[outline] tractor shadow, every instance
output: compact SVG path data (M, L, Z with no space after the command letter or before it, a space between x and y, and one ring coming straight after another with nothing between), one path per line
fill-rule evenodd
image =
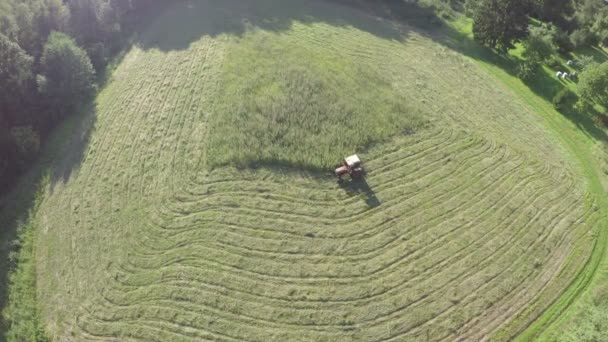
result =
M379 206L381 203L374 192L366 181L365 177L362 177L358 179L348 179L342 180L338 182L339 187L343 189L349 196L358 196L364 198L365 201L368 207L373 208Z

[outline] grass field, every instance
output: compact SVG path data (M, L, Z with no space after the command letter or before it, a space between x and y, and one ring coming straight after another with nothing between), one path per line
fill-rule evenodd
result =
M126 54L97 99L96 109L83 119L83 129L72 136L64 160L58 161L36 218L36 286L41 315L48 334L56 340L122 340L389 341L510 339L523 331L563 296L590 260L603 218L593 177L588 177L585 160L556 131L556 123L539 114L534 100L463 51L455 51L442 30L423 31L328 1L228 1L192 1L173 5L140 33L138 42ZM338 185L328 173L333 164L349 153L360 153L368 173L365 181Z

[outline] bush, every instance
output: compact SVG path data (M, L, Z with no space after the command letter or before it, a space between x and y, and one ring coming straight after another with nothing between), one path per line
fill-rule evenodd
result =
M59 32L52 32L49 37L44 49L40 62L44 77L47 81L41 82L43 78L38 78L40 90L44 90L43 94L47 97L52 112L56 114L65 115L65 113L71 113L77 108L88 100L95 90L95 72L89 57L85 51L76 45L75 41L67 35ZM41 88L41 83L46 86Z
M548 66L555 70L561 70L566 69L563 64L559 57L555 56L551 56L546 62Z
M555 30L554 42L557 47L558 51L561 53L565 53L572 52L575 48L575 47L570 37L567 32L559 28L557 28L556 32Z
M562 88L553 98L552 102L555 109L559 110L564 109L574 104L578 99L577 95L568 88Z
M599 42L595 34L586 28L576 29L570 36L570 39L574 47L577 48L583 47L591 45L595 45Z
M36 156L39 151L40 147L40 138L37 132L33 130L31 126L25 126L21 127L13 127L10 132L16 146L19 154L24 163L32 160Z
M536 63L531 61L525 61L521 63L520 63L518 67L517 74L518 77L522 80L526 82L532 80L537 75L540 68L539 64Z
M524 42L525 48L526 48L522 56L529 61L535 63L544 63L556 54L556 47L554 43L554 38L556 34L555 26L543 24L544 25L538 27L530 26L529 29L529 34L527 38Z
M596 63L593 57L588 55L582 55L574 58L574 67L579 70L581 71L593 64Z
M590 65L580 74L578 88L584 102L591 103L596 103L604 106L608 106L608 61L601 64L593 63Z

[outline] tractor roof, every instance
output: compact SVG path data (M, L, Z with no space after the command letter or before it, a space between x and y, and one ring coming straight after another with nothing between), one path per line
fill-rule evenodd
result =
M345 160L346 164L351 167L359 165L361 162L358 156L356 155L351 155L353 156L346 157Z

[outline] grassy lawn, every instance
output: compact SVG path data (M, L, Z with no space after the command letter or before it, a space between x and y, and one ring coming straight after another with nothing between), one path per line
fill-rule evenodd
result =
M546 96L556 84L524 85L511 72L517 57L499 56L470 41L469 22L456 20L451 28L424 27L417 20L409 26L329 1L224 1L199 1L174 3L139 32L139 41L128 51L96 99L95 109L53 163L40 205L31 219L32 245L29 285L34 269L36 309L49 337L59 340L129 340L392 341L509 339L523 331L526 337L540 334L587 288L602 257L606 205L596 155L599 132L585 120L557 113ZM339 184L328 174L342 156L358 152L368 172L364 181Z
M375 143L383 142L400 132L414 133L425 121L415 103L408 101L394 86L391 77L374 65L357 63L357 57L345 56L338 51L321 51L303 48L289 40L268 32L253 32L230 45L222 71L221 85L210 122L208 145L208 163L210 167L227 166L281 165L322 171L329 169L346 154L362 150Z

